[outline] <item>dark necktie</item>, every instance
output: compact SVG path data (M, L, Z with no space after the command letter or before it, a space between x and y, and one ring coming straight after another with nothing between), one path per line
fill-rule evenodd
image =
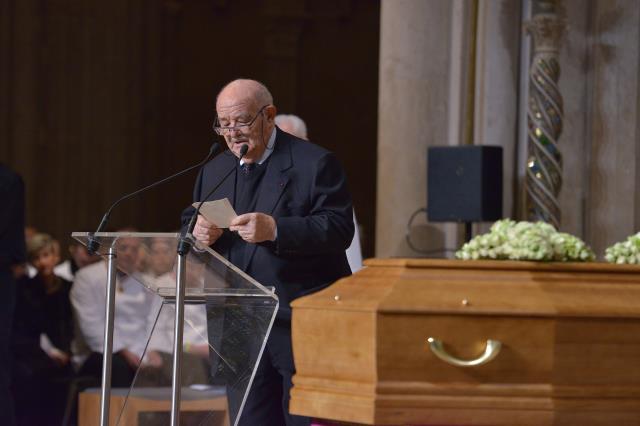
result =
M256 165L255 163L244 163L241 167L242 172L244 175L248 175L255 169Z

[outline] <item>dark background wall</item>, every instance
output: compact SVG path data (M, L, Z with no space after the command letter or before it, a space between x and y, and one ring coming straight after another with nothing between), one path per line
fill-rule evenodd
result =
M346 168L359 219L364 229L364 255L372 255L374 243L379 24L380 4L374 0L272 1L242 0L115 0L108 2L93 0L1 0L0 5L0 160L21 172L27 185L28 223L63 240L74 230L92 230L109 204L119 196L198 161L205 155L215 135L211 130L216 92L227 82L240 76L263 81L272 91L280 112L298 114L307 121L311 140L337 153ZM177 228L180 211L190 202L194 173L123 204L112 216L112 227L132 225L142 230L170 231Z

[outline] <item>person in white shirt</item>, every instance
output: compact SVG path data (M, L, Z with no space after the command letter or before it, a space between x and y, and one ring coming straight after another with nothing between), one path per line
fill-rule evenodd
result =
M148 345L147 354L143 360L143 365L152 365L154 369L146 368L140 372L136 380L137 384L141 386L171 386L172 372L172 359L174 340L175 304L162 304L162 299L154 300L151 310L150 324L153 329ZM207 334L207 317L205 305L185 303L184 309L182 380L182 385L203 384L209 384L209 346ZM153 281L153 287L175 288L176 279L174 272L169 272L157 277L147 276L147 280Z
M112 387L129 387L139 366L150 331L149 322L153 300L156 296L126 273L133 273L138 262L140 242L133 238L122 238L117 241L116 246L118 268L115 306L112 375ZM88 349L88 357L80 369L79 375L95 376L99 384L102 368L102 362L107 274L107 263L102 261L79 270L75 277L70 296L81 336Z
M163 238L153 238L149 245L149 251L147 263L147 270L146 272L154 277L161 277L173 270L176 257L176 247L169 239Z

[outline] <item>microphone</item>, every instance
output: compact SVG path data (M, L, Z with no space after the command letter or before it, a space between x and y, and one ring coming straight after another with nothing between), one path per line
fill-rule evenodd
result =
M98 250L101 244L95 239L94 234L102 231L106 224L112 211L119 203L140 193L166 182L182 175L190 171L207 163L216 153L220 146L219 142L214 142L211 146L209 151L204 160L195 165L189 167L183 170L161 180L153 183L133 192L123 196L112 204L104 215L97 229L94 233L90 233L87 245L88 252L91 254L95 254Z
M191 243L187 240L187 236L192 233L200 210L203 204L225 181L235 169L235 164L220 181L199 203L194 213L191 217L185 232L181 237L177 250L177 254L185 256L191 248ZM240 156L237 161L242 160L249 148L247 144L243 144L240 150Z

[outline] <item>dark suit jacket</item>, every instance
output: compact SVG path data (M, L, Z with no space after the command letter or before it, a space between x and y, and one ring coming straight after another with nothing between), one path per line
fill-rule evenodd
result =
M277 129L274 151L269 158L266 171L262 181L255 211L271 215L277 222L277 241L247 245L243 263L237 266L265 286L274 286L280 302L278 317L290 318L290 302L296 298L318 290L351 273L345 253L354 235L351 198L347 188L344 171L333 154L319 146L303 140ZM226 151L206 165L198 176L194 191L194 201L200 201L237 163L237 158ZM235 177L233 172L208 200L227 198L233 203L235 198ZM229 248L236 236L226 230L222 237L213 245L213 249L228 257ZM194 210L190 208L183 213L183 226Z
M59 286L53 293L48 293L42 276L39 274L32 278L24 277L18 281L17 296L12 337L14 356L29 358L41 351L40 344L40 337L42 333L46 334L55 347L67 353L71 354L71 343L73 336L73 323L71 303L69 297L71 283L61 278L56 277L59 282Z

